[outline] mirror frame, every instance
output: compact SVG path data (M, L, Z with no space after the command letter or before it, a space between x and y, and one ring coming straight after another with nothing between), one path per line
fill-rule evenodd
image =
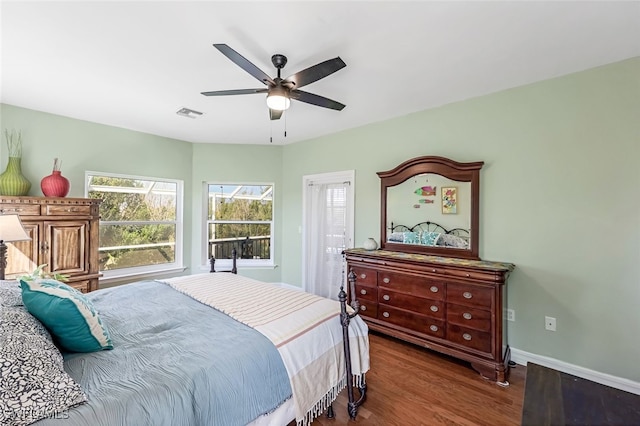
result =
M479 211L480 189L480 170L485 162L460 163L443 157L433 156L423 156L407 160L391 170L376 173L381 178L381 211L380 234L380 248L385 250L450 257L479 260ZM427 246L387 242L387 189L399 184L416 175L425 173L434 173L456 181L471 182L470 250L435 246Z

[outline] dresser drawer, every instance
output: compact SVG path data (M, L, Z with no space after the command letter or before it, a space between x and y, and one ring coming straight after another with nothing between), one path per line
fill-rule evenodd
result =
M358 313L362 316L375 318L377 317L378 307L377 303L368 301L365 300L360 302L359 312Z
M356 284L366 285L375 287L377 284L377 273L375 269L366 268L353 266L351 269L356 276Z
M422 333L438 337L444 338L445 334L445 323L443 321L423 315L385 305L379 304L378 309L378 320L381 320Z
M463 327L453 324L447 324L447 340L485 353L491 353L491 334L487 332L483 332Z
M39 216L41 211L40 206L41 205L35 204L8 203L0 205L0 214L17 214L21 216Z
M483 281L491 282L495 282L495 272L489 271L474 271L466 270L450 269L446 269L445 274L448 276L466 278Z
M377 302L377 288L373 287L356 284L355 287L356 292L355 296L357 300L361 302L366 300L373 302Z
M444 300L445 295L444 288L445 286L443 282L437 281L414 275L389 272L381 270L378 274L378 287L385 288L417 296L438 300Z
M446 318L448 323L452 324L456 324L464 327L471 328L481 331L487 332L491 332L491 311L478 309L462 305L458 305L449 303L447 306L447 313Z
M403 293L394 292L384 288L380 288L378 294L378 303L411 311L431 317L444 320L445 316L444 305L443 301L417 297L416 296Z
M54 204L46 205L46 215L91 215L91 205L76 205Z
M447 283L447 302L452 303L475 307L482 309L492 309L493 291L492 289L479 286L469 285L454 283Z

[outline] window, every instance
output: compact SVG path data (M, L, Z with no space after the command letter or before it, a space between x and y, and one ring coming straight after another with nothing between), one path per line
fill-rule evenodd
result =
M105 278L109 278L164 271L182 267L182 197L183 185L182 181L176 180L87 172L86 177L86 190L88 198L103 199L99 209L101 213L99 251L100 269Z
M206 188L208 212L206 225L207 229L207 258L215 257L217 266L221 263L225 268L228 263L223 259L232 259L232 249L236 250L239 265L250 266L273 266L273 184L250 184L208 183Z

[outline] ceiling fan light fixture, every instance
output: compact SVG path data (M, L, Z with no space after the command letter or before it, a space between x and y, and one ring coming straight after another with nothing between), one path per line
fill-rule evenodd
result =
M269 92L266 99L267 104L270 109L281 111L287 110L290 106L291 102L286 91L282 88L276 87Z

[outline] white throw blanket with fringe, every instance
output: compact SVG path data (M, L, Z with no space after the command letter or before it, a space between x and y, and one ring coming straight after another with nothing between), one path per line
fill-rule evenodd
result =
M259 331L271 340L280 352L291 382L298 426L307 426L332 403L347 383L342 330L339 317L341 307L338 302L301 291L289 289L228 273L205 273L162 280L177 290L205 304L210 306ZM363 385L365 374L369 369L368 326L357 316L350 321L349 332L353 380L354 384Z

